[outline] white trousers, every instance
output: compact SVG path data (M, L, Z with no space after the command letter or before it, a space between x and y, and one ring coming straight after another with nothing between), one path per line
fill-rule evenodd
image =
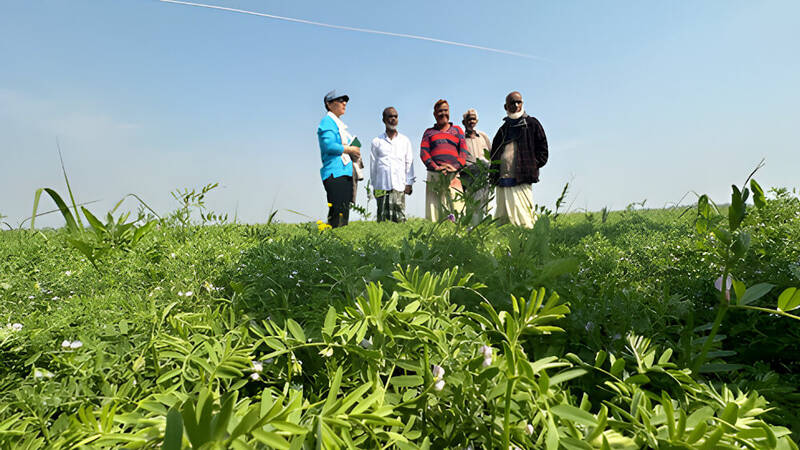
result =
M536 220L532 195L532 184L521 184L511 187L496 187L496 212L495 217L501 222L508 222L514 225L521 226L527 228L532 228Z

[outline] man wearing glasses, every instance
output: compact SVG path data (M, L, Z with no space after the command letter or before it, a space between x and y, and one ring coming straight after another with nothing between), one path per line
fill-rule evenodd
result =
M532 228L535 221L534 206L532 199L532 183L539 182L539 169L548 162L548 146L546 136L541 123L535 118L525 113L521 93L514 91L506 96L504 108L508 114L493 140L491 152L492 168L490 175L492 184L496 187L496 201L497 205L495 217L501 221L528 228Z

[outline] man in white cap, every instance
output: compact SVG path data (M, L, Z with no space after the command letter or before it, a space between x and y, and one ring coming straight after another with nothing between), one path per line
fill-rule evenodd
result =
M405 222L405 195L412 195L412 186L415 180L413 164L413 153L410 140L404 135L397 131L398 119L397 110L393 107L388 107L383 110L382 119L385 126L385 132L372 140L370 155L370 172L371 182L377 203L377 222L389 220L395 222Z
M475 128L478 122L478 112L474 109L469 109L463 115L462 125L464 125L466 145L468 150L465 167L461 170L460 175L466 198L465 212L472 214L472 225L477 225L488 213L488 207L491 191L488 181L489 162L485 155L492 147L491 140L487 134Z

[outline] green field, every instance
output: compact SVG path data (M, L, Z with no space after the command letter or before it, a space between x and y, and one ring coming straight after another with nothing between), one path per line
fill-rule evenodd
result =
M173 219L157 221L134 243L96 233L93 253L81 252L70 229L0 231L0 448L570 448L794 448L800 433L800 328L791 288L800 287L800 200L787 190L773 190L763 205L736 212L700 207L542 216L533 231L490 224L472 228L415 219L405 224L358 222L337 230L319 230L316 224L199 225ZM735 280L728 301L713 283L726 272Z

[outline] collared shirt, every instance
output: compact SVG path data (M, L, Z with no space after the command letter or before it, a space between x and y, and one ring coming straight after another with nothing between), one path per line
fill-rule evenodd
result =
M413 154L410 140L404 135L398 132L396 136L390 140L385 132L372 140L370 155L370 176L373 189L403 191L406 185L412 185L415 180L413 165Z
M467 132L466 137L466 144L468 149L468 153L466 156L467 165L473 164L478 160L485 162L488 162L484 154L484 150L491 150L492 143L487 134L482 131L476 130L471 133Z
M449 164L456 169L461 169L466 163L466 155L468 151L463 131L460 127L451 124L447 131L442 131L434 127L427 129L423 134L420 150L421 159L429 171L436 171L440 165Z

